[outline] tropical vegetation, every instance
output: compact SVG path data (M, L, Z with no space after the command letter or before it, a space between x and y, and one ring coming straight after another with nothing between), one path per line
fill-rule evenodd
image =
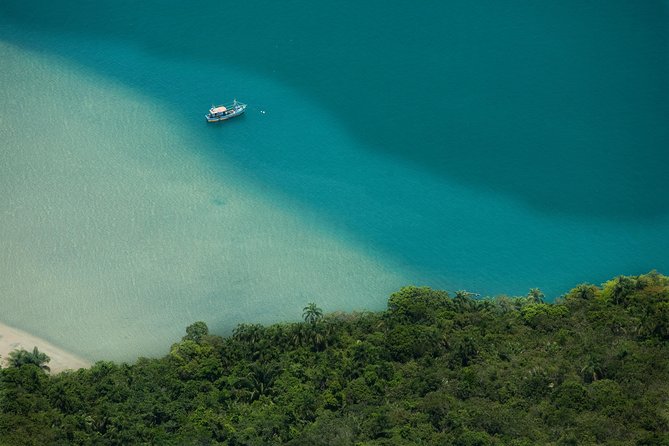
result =
M365 446L400 445L669 445L669 278L653 272L639 276L620 276L598 286L583 283L549 304L540 290L532 288L527 296L478 299L465 290L453 294L424 287L405 287L389 297L387 311L325 314L314 302L303 308L303 322L270 325L242 324L228 338L212 335L203 321L187 327L185 336L162 359L141 358L131 365L100 361L90 368L50 375L44 367L47 361L38 351L12 354L9 366L0 371L0 445L9 445L356 445Z

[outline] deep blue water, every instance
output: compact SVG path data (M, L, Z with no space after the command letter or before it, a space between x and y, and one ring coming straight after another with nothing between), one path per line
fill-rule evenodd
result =
M0 4L0 39L31 51L53 55L170 106L170 125L184 127L195 136L191 149L206 157L213 168L231 163L259 185L266 196L295 203L321 218L324 230L404 269L409 281L452 289L466 288L484 294L522 294L537 285L553 298L583 280L598 283L618 274L638 274L654 268L669 272L669 178L669 2L663 1L600 0L391 2L373 1L314 2L288 1L211 2L199 5L175 1L24 2L5 0ZM217 126L205 125L202 116L211 103L236 97L250 104L248 116ZM363 297L360 305L377 308L387 296ZM269 89L233 71L272 81L275 88ZM297 94L304 102L285 102Z

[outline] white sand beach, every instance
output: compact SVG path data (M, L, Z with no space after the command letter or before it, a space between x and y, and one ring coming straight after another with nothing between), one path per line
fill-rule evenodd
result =
M40 338L23 331L0 323L0 362L5 368L8 356L11 351L22 348L31 351L36 346L42 352L46 353L51 359L48 365L51 369L51 373L57 373L67 369L76 370L80 368L85 368L90 366L89 362L50 343Z

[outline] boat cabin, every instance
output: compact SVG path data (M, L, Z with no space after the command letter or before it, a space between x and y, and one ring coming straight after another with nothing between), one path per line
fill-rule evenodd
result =
M242 114L245 110L247 105L239 102L235 99L231 104L226 105L212 106L209 111L205 116L208 122L215 122L228 119L235 116Z

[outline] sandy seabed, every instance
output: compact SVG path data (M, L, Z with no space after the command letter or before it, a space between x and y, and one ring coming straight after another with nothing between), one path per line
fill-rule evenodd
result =
M46 353L51 359L47 365L51 368L51 373L57 373L66 370L76 370L80 368L85 368L90 366L89 362L50 343L40 338L23 331L0 323L0 362L4 368L7 364L7 359L11 351L22 348L27 350L32 351L35 346L42 352Z

